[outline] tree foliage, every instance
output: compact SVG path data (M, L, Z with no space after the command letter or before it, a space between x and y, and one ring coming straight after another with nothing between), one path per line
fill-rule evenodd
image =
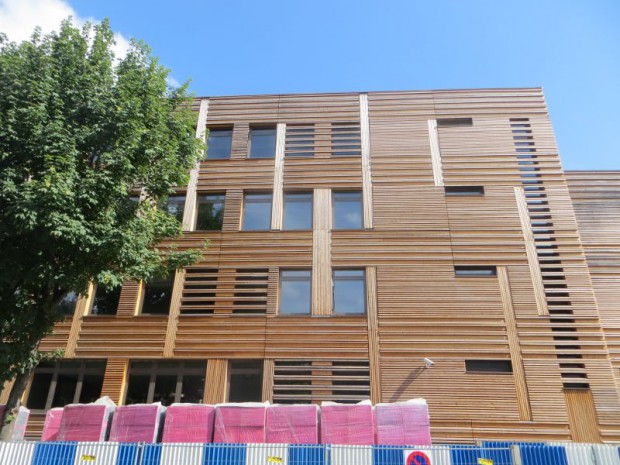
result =
M167 86L168 70L161 66L145 44L134 41L126 57L117 61L111 50L114 40L109 24L87 25L81 30L64 21L59 32L46 35L35 32L30 40L16 45L0 35L0 238L0 383L28 370L39 361L36 351L39 342L63 316L56 308L69 290L85 294L91 280L113 287L128 279L147 279L196 261L200 255L200 250L181 251L161 245L163 239L181 235L181 226L173 216L155 207L169 195L173 186L184 185L199 153L200 143L195 137L195 119L190 112L186 86L176 89ZM143 192L141 197L131 197L136 191Z

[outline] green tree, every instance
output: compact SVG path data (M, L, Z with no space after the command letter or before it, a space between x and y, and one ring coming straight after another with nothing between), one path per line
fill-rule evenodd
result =
M8 408L16 407L32 370L44 354L38 354L38 344L63 317L58 305L70 290L84 295L91 281L115 287L127 279L147 280L194 262L200 257L202 250L176 250L167 239L181 235L181 225L173 216L155 207L171 193L173 186L185 185L202 147L195 137L195 118L191 114L186 85L174 90L167 85L168 70L161 66L144 43L133 41L126 57L117 61L112 51L113 34L107 21L78 29L68 20L62 23L59 32L45 35L36 30L30 41L14 44L0 34L0 234L0 388L5 381L16 378L10 397Z

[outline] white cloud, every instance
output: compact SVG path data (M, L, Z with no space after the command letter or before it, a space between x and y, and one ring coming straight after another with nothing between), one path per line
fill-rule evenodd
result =
M99 22L92 18L81 18L73 8L65 0L0 0L0 31L6 34L10 40L17 42L29 39L35 27L39 26L44 34L58 29L62 20L72 16L75 24L81 27L86 21ZM113 50L117 58L125 56L129 48L129 40L117 32L114 36L116 43Z
M173 88L177 88L181 86L181 84L178 80L173 77L169 75L167 78L167 85Z

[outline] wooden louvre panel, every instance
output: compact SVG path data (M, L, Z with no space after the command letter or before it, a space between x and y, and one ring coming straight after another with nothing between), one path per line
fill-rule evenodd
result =
M285 157L313 157L315 153L315 124L291 124L286 126L285 151ZM322 131L322 135L327 133L327 131ZM324 147L322 151L326 151Z
M273 402L283 404L318 403L325 401L332 401L342 403L355 403L370 398L370 384L369 365L368 361L338 360L334 361L288 360L275 360L273 380Z
M111 400L118 405L122 405L124 398L123 399L127 378L127 374L129 363L129 359L123 358L114 358L107 360L101 396L109 396Z
M238 314L265 314L267 310L268 296L269 268L249 268L247 269L237 269L235 280L233 308L232 312Z
M331 152L332 156L362 156L361 128L359 122L352 122L350 123L332 123L331 128L332 137L331 140Z
M180 315L205 314L213 314L216 306L216 294L218 275L218 270L213 268L201 267L190 267L186 269L181 300Z

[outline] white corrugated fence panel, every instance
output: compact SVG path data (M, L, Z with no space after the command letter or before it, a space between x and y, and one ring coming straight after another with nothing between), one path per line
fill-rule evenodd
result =
M246 452L246 465L288 465L288 445L284 444L248 444Z
M620 465L620 453L618 445L604 445L596 444L592 446L597 465Z
M160 465L202 465L203 452L204 448L203 444L197 443L163 443L161 446L161 458Z
M0 442L0 465L31 464L35 446L35 442Z
M331 465L349 465L353 464L358 465L372 465L373 461L373 450L372 446L348 445L331 445Z
M77 446L74 463L74 465L116 465L118 450L118 443L94 442L79 442Z

